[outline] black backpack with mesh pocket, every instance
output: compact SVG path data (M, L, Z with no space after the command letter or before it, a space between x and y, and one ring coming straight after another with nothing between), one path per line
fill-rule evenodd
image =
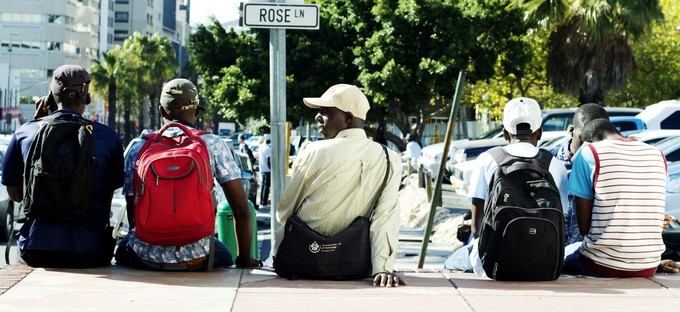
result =
M55 114L41 118L39 130L32 142L29 151L24 170L24 198L22 204L25 213L27 217L45 220L52 222L82 222L87 218L90 210L92 192L96 167L96 163L94 155L93 123L78 115L70 114Z
M530 281L544 281L557 279L561 272L564 252L565 223L560 198L560 194L552 176L548 170L552 157L550 153L542 148L534 158L526 158L509 155L501 146L488 150L498 165L497 169L490 180L484 210L484 218L478 243L479 253L486 275L490 278L497 280Z

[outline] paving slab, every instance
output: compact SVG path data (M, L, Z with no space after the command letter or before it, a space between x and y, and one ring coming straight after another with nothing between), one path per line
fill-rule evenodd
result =
M240 269L218 269L213 272L154 272L137 270L116 266L102 268L79 270L55 269L36 269L19 283L0 296L0 311L121 311L211 311L217 306L230 307L236 295L242 272ZM198 298L193 301L188 298Z
M405 287L389 288L376 288L371 285L372 279L339 282L337 281L290 280L277 277L272 273L271 279L244 283L240 287L232 311L275 311L279 312L292 311L429 311L447 310L458 311L472 311L464 299L445 277L442 273L407 273L403 274L409 284Z
M465 299L472 309L476 311L535 311L539 310L552 311L648 311L680 306L680 298L677 293L680 288L680 275L659 274L652 278L590 278L578 276L563 275L557 281L539 282L501 282L495 281L469 273L450 272L444 274ZM659 279L663 281L666 285L660 284Z

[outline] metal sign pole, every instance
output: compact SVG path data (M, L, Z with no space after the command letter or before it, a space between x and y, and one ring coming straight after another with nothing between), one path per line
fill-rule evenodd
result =
M449 151L450 143L454 133L455 124L455 120L458 116L458 112L460 105L460 99L462 96L463 87L465 78L465 72L460 70L456 88L456 89L448 122L446 136L445 134L444 148L440 163L439 169L436 180L435 185L434 195L431 200L430 210L427 224L424 232L418 265L419 269L423 267L433 223L436 210L439 200L436 199L441 197L441 193L443 176L447 159L446 155L448 155Z
M271 144L272 149L271 170L271 194L272 198L270 211L271 215L271 248L270 255L274 254L275 239L274 237L279 225L276 219L276 209L281 200L285 186L285 175L287 164L285 129L286 125L286 87L285 83L286 69L286 29L270 29L270 92L271 96L270 101L271 105L270 110Z

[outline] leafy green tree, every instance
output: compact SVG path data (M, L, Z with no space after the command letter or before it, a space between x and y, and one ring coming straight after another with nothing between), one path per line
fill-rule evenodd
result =
M287 31L287 108L289 121L299 118L311 120L315 114L300 103L303 97L320 95L331 85L342 82L356 84L364 88L372 104L369 122L376 122L383 130L386 123L396 123L403 133L421 132L424 122L432 116L444 113L450 106L459 71L466 69L470 82L491 77L499 60L504 68L522 74L528 55L520 39L527 29L521 18L521 11L502 9L509 1L497 0L476 1L472 0L427 0L423 1L407 0L350 1L322 0L312 2L320 4L320 31ZM268 30L253 29L251 33L226 32L214 19L208 26L200 25L190 39L194 65L205 80L203 88L210 102L220 107L220 114L227 117L256 119L269 114L268 41ZM418 125L414 131L410 127L409 116L416 116ZM390 141L403 145L401 138L387 136Z
M629 73L635 70L635 59L630 42L645 33L653 21L660 20L662 16L658 0L641 1L637 0L592 0L586 1L564 0L557 1L549 0L512 0L512 7L523 8L528 14L529 20L535 23L536 27L546 27L551 32L547 46L548 55L546 69L548 80L556 91L578 96L580 102L604 103L604 97L611 90L621 89L626 83Z
M363 42L355 51L360 72L358 79L372 98L379 116L390 116L382 121L395 123L403 133L421 133L424 123L433 116L441 115L449 110L459 72L464 69L469 83L493 77L496 63L500 63L503 68L520 76L524 75L524 66L529 56L521 40L528 28L522 21L521 11L501 9L509 2L500 0L473 1L407 0L378 0L370 10L373 20L378 21L373 25L366 25L361 31ZM348 14L348 24L360 25L362 21L350 19L363 14ZM410 128L409 116L416 116L415 130Z
M636 107L643 107L663 100L676 99L680 98L680 54L676 52L680 50L680 31L678 27L680 23L680 7L674 0L660 0L665 21L658 21L652 24L651 33L637 41L633 48L637 66L637 71L628 81L624 92L614 93L610 102L622 103L624 105Z

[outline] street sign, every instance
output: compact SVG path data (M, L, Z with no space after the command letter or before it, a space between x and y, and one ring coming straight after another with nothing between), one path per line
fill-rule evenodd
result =
M274 28L319 30L319 6L315 4L291 4L257 3L242 3L241 10L240 26L255 28Z

